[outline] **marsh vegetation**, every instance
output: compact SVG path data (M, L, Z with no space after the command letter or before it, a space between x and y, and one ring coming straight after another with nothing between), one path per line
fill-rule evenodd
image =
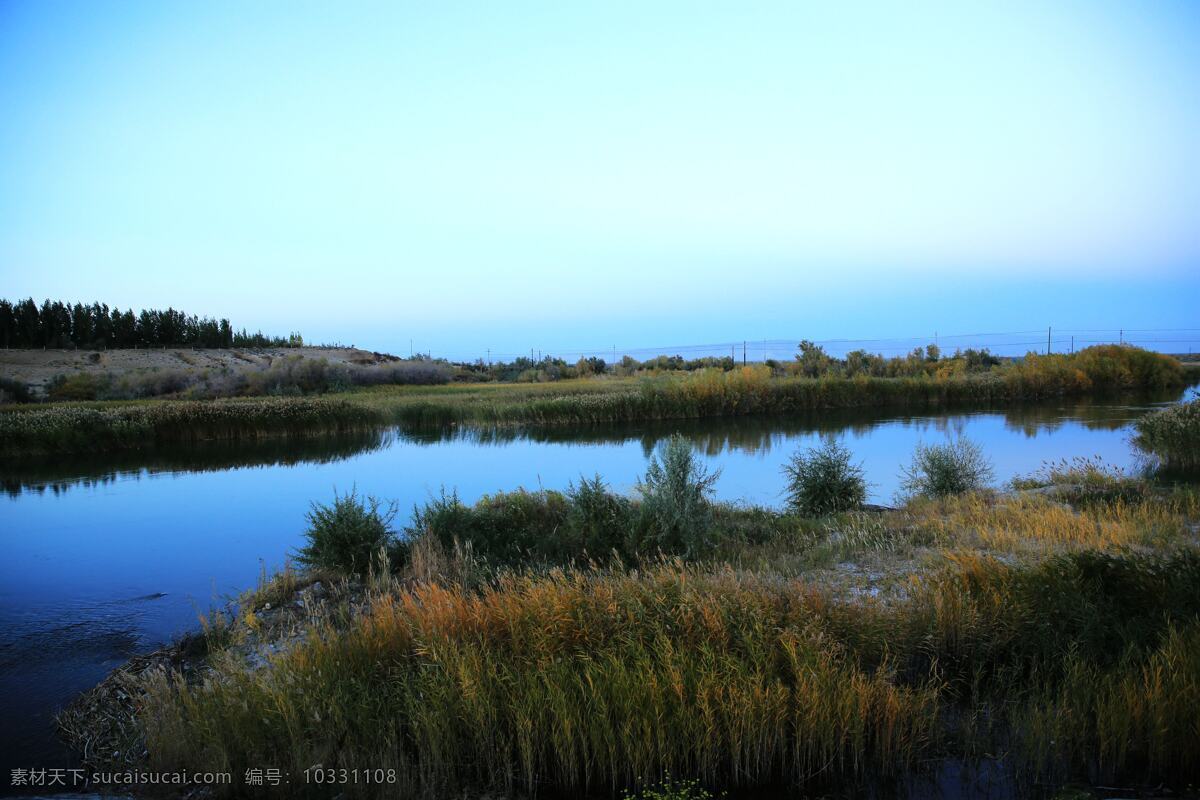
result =
M1071 355L1036 356L974 372L965 367L904 377L885 377L830 369L816 376L780 377L766 365L740 367L727 371L714 368L636 378L597 377L543 384L453 384L441 386L378 386L321 394L332 373L326 364L282 361L277 371L288 376L279 386L298 387L269 397L209 400L72 403L9 407L0 413L0 451L8 455L144 448L171 441L293 435L401 425L412 427L463 425L479 427L539 424L590 424L629 421L803 413L821 408L927 408L999 404L1140 388L1181 388L1190 379L1180 364L1169 357L1130 347L1100 346ZM350 369L345 379L353 383L435 383L449 378L438 364L408 363L363 368L362 377ZM269 386L274 364L266 372L260 387ZM292 424L301 415L309 427Z
M947 759L992 763L1026 786L1082 781L1183 787L1200 778L1190 749L1200 697L1200 493L1086 462L1055 464L1002 490L979 486L981 454L936 465L937 478L892 511L856 511L861 479L834 445L795 455L808 468L779 478L801 492L816 480L820 503L777 510L716 502L706 489L711 478L681 440L669 440L655 453L634 496L614 495L601 477L582 478L563 491L502 492L466 506L450 491L415 509L406 527L393 526L386 505L350 494L313 508L304 556L334 588L329 603L289 625L275 654L254 656L268 609L309 583L288 570L221 623L205 673L150 672L139 679L138 729L152 769L244 769L267 762L299 774L312 765L393 769L394 785L354 787L351 795L479 793L655 796L664 786L685 785L698 794L745 789L823 791L897 780ZM364 572L361 557L378 554Z

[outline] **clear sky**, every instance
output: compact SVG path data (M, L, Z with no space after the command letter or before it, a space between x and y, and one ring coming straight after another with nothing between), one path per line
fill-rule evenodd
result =
M768 338L898 337L983 330L1200 327L1200 4L1193 2L629 2L473 3L0 1L0 296L96 300L131 307L170 305L268 330L397 351L416 348L454 356L635 346Z

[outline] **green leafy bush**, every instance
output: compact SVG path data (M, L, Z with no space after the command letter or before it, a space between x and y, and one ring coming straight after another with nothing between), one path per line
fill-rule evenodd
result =
M625 498L612 493L599 474L590 479L581 476L579 483L570 485L566 496L570 504L567 520L567 528L579 551L595 557L602 557L614 551L620 554L629 554L634 548L635 543L631 537L634 521L631 503Z
M712 521L712 509L710 498L720 471L710 473L696 456L687 440L677 433L665 441L657 455L651 457L647 471L638 489L642 497L642 509L646 530L647 543L658 547L665 552L695 556L707 549Z
M866 499L866 484L861 466L851 463L851 452L833 439L827 439L818 447L812 448L803 453L797 452L783 468L788 484L787 492L788 504L791 509L805 516L822 516L860 508Z
M902 471L901 489L911 495L921 495L933 497L946 497L983 488L993 478L993 469L977 444L963 436L943 444L935 445L918 444L911 465Z
M410 540L423 535L431 535L448 553L461 545L469 544L473 553L495 566L568 561L578 553L572 546L566 528L569 503L562 493L551 491L532 492L520 489L483 496L473 507L462 503L455 491L443 491L420 508L415 508L406 535Z
M298 562L305 566L331 570L348 574L364 574L377 565L381 552L387 557L396 550L397 545L391 525L396 513L394 504L385 504L373 497L360 498L354 490L350 494L335 496L332 504L313 503L307 517L309 526L305 534L308 543L299 550L296 556Z

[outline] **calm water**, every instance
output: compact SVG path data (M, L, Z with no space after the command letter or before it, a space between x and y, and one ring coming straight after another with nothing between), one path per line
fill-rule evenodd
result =
M397 432L309 442L279 442L249 447L209 446L168 453L128 455L98 461L0 466L0 545L0 720L0 773L6 786L10 768L69 766L69 756L53 737L52 713L134 653L149 650L196 624L197 613L254 584L262 563L277 568L300 542L308 504L350 489L399 501L406 511L442 488L456 488L465 501L493 491L518 488L562 488L581 474L601 473L618 491L630 491L659 440L681 431L722 475L717 487L720 498L777 506L782 488L780 466L793 451L829 434L840 438L865 465L873 501L888 504L897 489L897 474L918 442L934 443L962 433L980 442L995 464L998 481L1037 470L1044 461L1094 455L1118 466L1134 466L1128 424L1149 409L1179 399L1169 397L918 416L881 412L826 412L809 417L765 418L513 431L484 435L447 432L414 435Z

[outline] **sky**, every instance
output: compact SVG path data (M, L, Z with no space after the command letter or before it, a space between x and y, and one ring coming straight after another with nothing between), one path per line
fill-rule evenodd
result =
M0 296L92 301L133 308L172 306L272 332L302 331L308 340L464 358L530 351L569 352L750 340L911 338L971 332L1200 329L1200 9L1195 2L619 2L473 3L0 1ZM1183 339L1200 351L1200 330L1145 334L1146 338Z

